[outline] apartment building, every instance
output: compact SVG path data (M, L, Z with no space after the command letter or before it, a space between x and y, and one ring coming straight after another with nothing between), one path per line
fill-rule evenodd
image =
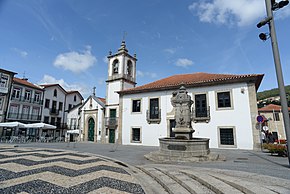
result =
M14 75L18 73L2 69L0 69L0 122L4 122L5 120L5 116L7 111L10 95L13 79Z
M43 98L44 90L40 87L32 83L28 82L28 79L24 78L22 79L14 77L13 80L10 101L8 107L8 111L6 116L6 120L9 121L19 121L25 123L29 123L40 122L41 120L42 107L43 103Z
M68 110L74 107L82 102L83 98L81 94L77 91L66 91L63 87L58 84L46 84L40 86L45 90L44 97L44 101L42 119L43 122L57 126L57 130L45 130L44 133L48 133L51 136L55 137L64 136L67 129L67 120L66 122Z
M32 83L28 82L28 79L24 78L20 79L15 77L13 79L11 92L10 95L10 100L8 106L6 117L6 122L18 121L24 123L33 123L40 122L41 118L43 102L44 90L40 87ZM39 132L34 129L29 129L27 132L27 129L18 130L12 129L3 129L2 136L20 135L24 135L35 136L39 135L35 133Z

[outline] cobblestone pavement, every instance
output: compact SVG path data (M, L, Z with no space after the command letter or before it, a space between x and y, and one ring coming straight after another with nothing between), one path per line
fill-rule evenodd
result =
M76 145L63 143L46 143L44 144L18 144L19 147L7 146L10 144L0 144L0 193L120 193L145 193L149 194L168 193L172 194L201 193L276 193L290 193L290 171L287 165L287 158L272 157L262 152L243 150L213 150L219 154L227 154L228 161L222 162L159 164L146 160L143 155L158 148L154 147L134 146L120 146L104 144L80 143Z
M91 193L145 193L140 184L131 174L131 170L123 163L99 156L95 156L78 153L74 151L69 151L49 149L33 148L4 147L0 146L0 194L17 193L66 193L70 194Z

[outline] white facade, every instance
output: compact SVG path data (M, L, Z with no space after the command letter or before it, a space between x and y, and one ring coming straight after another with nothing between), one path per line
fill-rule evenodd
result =
M104 120L104 115L105 105L101 100L101 99L93 95L91 95L84 103L80 108L79 110L81 117L80 121L79 126L81 130L81 136L82 140L87 141L99 142L102 138L105 142Z
M206 94L207 103L210 108L210 116L208 120L193 122L192 126L195 131L192 137L201 137L210 138L210 148L226 148L249 149L254 149L254 141L259 141L253 137L253 127L254 123L253 116L251 113L250 102L256 99L251 99L252 94L249 89L249 84L245 83L218 84L220 85L200 87L187 88L188 93L194 102L194 94ZM177 90L166 90L164 91L145 92L134 94L124 94L122 98L123 105L122 116L122 144L128 144L154 146L158 146L159 142L158 138L165 137L170 137L170 120L174 119L174 112L171 103L172 92ZM158 98L161 111L161 118L160 123L148 123L146 113L149 108L149 100L153 98ZM231 98L231 108L217 108L217 93L225 91L230 92ZM222 145L220 138L220 128L225 129L229 128L233 130L234 145ZM141 111L132 113L132 101L135 99L141 99ZM140 141L134 141L132 135L132 129L134 128L140 129Z
M79 106L76 106L70 110L69 111L67 115L67 129L70 130L80 130L80 120L81 118L79 109L81 106L82 105L77 105Z
M100 142L102 140L106 141L105 140L106 136L105 137L104 124L104 115L105 105L101 98L99 98L93 95L91 95L82 104L70 109L67 116L67 125L69 130L79 130L79 140L86 141Z
M67 111L68 111L74 107L78 105L82 104L83 97L81 96L79 92L74 92L74 91L72 92L67 92L65 103L65 110L67 110L65 115L64 113L64 121L67 121Z
M66 122L64 119L66 113L65 112L65 108L64 108L66 101L66 92L60 85L56 84L53 85L45 86L44 87L45 90L44 95L43 112L42 117L42 121L53 125L57 125L59 126Z
M66 91L58 84L50 84L41 86L45 89L44 95L43 111L42 118L42 122L54 125L58 128L57 129L50 132L50 135L56 137L65 135L65 131L67 130L67 115L69 110L78 105L81 104L81 103L83 99L79 92L75 91Z

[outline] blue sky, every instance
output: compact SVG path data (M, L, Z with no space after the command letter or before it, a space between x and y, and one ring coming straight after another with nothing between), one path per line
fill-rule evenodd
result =
M106 57L111 49L114 54L120 46L125 30L126 32L126 44L130 54L137 53L137 86L176 74L199 72L241 74L265 73L265 76L259 90L260 91L277 87L275 70L270 40L263 42L258 37L259 33L268 31L268 25L258 29L255 25L266 16L264 0L154 0L48 0L0 0L0 68L18 72L17 77L23 77L24 73L30 82L39 84L46 83L59 83L67 90L79 90L85 98L92 93L92 87L97 86L96 92L98 96L105 97L107 70ZM290 36L290 4L274 13L275 21L285 85L290 85Z

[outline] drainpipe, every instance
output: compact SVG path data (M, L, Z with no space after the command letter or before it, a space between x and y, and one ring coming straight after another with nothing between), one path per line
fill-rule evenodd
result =
M66 101L67 95L65 95L64 105L63 109L63 113L62 122L64 124L65 115ZM61 129L62 131L62 136L63 134L63 129Z

